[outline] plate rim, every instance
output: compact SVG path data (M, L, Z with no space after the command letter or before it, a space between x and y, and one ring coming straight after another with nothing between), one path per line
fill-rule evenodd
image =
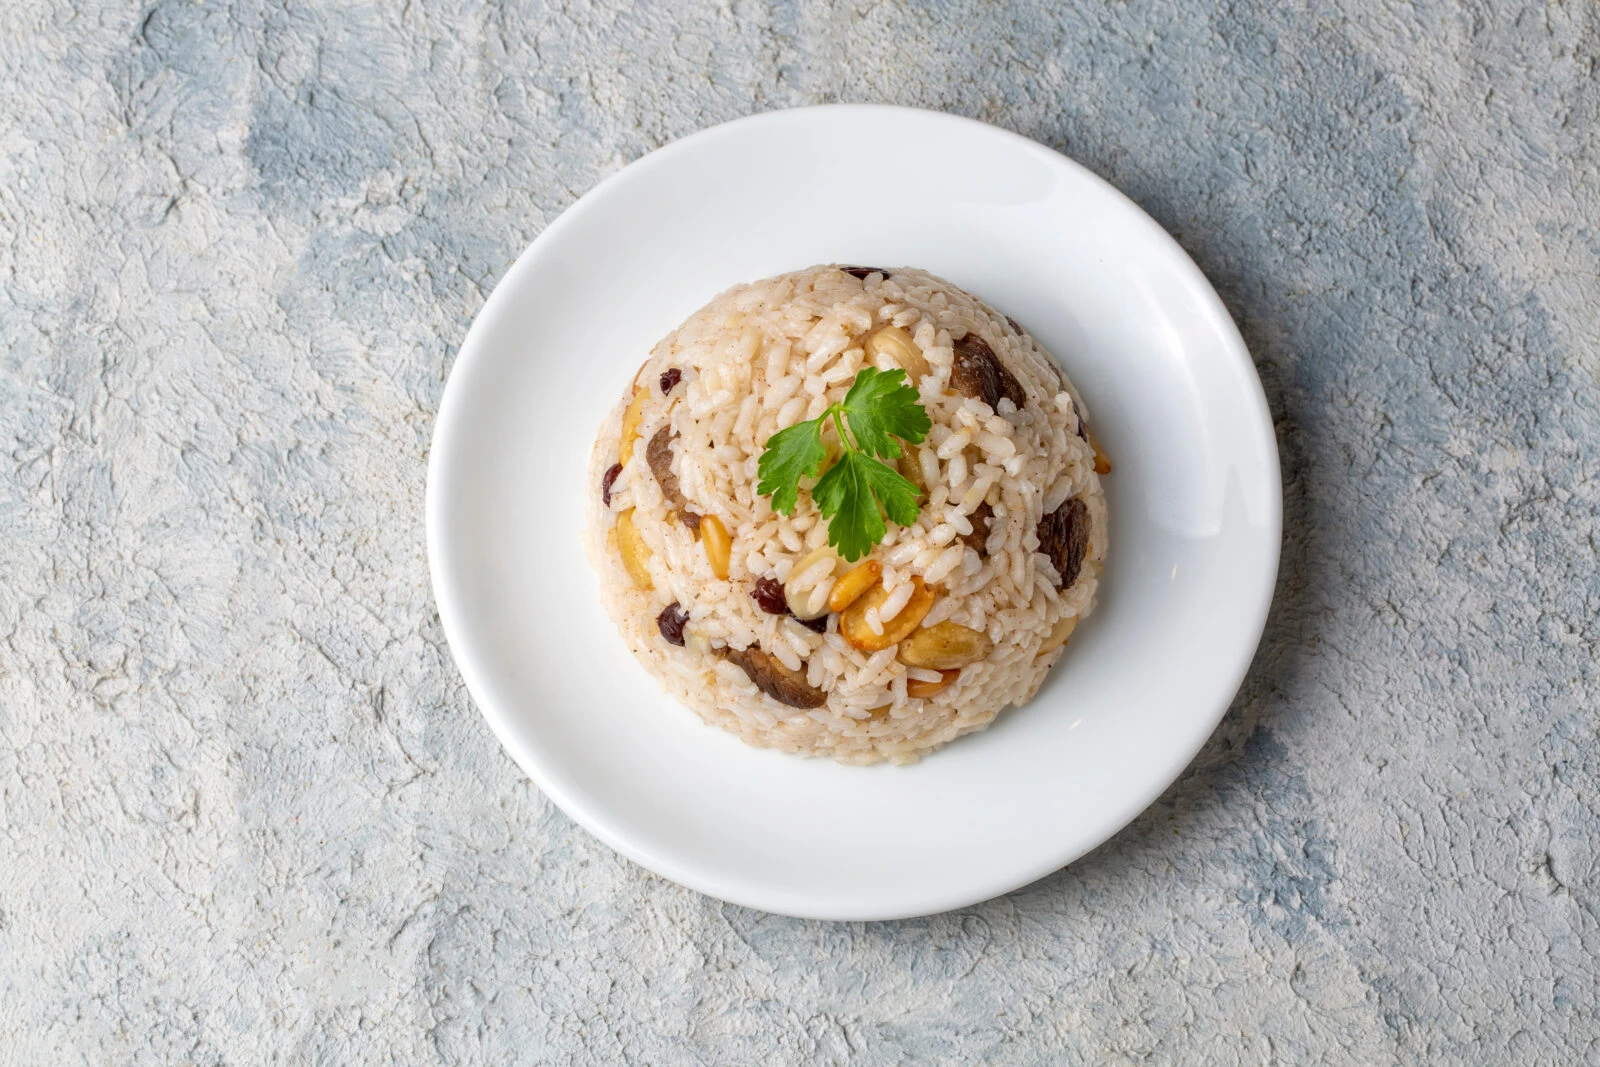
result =
M1175 238L1126 194L1075 160L1026 136L968 117L935 110L884 104L818 104L762 111L701 129L648 152L601 180L566 207L526 245L484 300L456 351L439 400L430 441L424 504L424 525L431 591L451 657L473 702L502 747L534 785L569 818L620 855L654 873L714 899L775 914L829 921L882 921L927 916L970 906L1019 890L1097 850L1132 823L1184 773L1229 710L1253 663L1274 602L1282 547L1282 472L1270 405L1243 336L1214 287ZM1038 849L1038 859L978 887L968 884L959 891L930 891L923 900L898 907L805 906L797 901L775 900L757 887L728 884L624 835L592 812L545 772L542 758L514 738L509 713L481 695L492 691L477 652L464 638L463 608L447 575L445 522L439 488L455 425L470 411L463 407L464 388L450 388L482 361L488 324L531 265L540 247L604 204L607 192L666 160L711 141L737 135L749 127L844 113L905 117L948 123L1008 140L1091 183L1130 209L1132 221L1165 246L1213 321L1230 358L1246 373L1249 430L1262 448L1269 489L1261 525L1270 550L1263 598L1244 613L1240 633L1251 639L1218 706L1194 717L1194 738L1175 751L1180 755L1149 775L1146 786L1102 818L1088 845Z

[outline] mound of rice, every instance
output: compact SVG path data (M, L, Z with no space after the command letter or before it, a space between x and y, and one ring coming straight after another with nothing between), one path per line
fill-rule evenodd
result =
M1107 545L1105 501L1097 473L1110 470L1088 433L1084 403L1047 352L1015 323L973 296L921 270L820 266L733 288L714 299L658 344L600 430L592 455L587 545L607 608L631 650L671 694L706 720L756 745L853 764L909 761L989 724L1003 708L1031 700L1078 622L1091 611ZM933 423L929 435L898 464L924 491L915 525L895 526L867 558L882 574L853 605L829 612L828 603L871 578L827 549L827 526L803 484L794 514L781 517L756 490L758 460L770 436L842 399L862 366L905 369Z

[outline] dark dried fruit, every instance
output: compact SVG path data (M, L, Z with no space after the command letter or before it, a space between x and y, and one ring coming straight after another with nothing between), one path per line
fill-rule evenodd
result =
M817 633L825 633L827 628L827 613L815 619L805 620L794 616L788 605L783 585L774 578L766 577L757 580L751 596L765 613L776 615L788 615L801 625Z
M987 558L986 544L989 534L993 511L990 504L986 501L981 503L968 518L972 528L972 532L961 537L962 541L982 558Z
M652 437L647 445L646 457L648 465L659 484L668 503L673 507L682 507L684 503L677 477L672 470L672 447L673 435L669 426L662 426Z
M660 388L663 395L669 394L681 380L683 374L679 368L673 367L664 372L660 378Z
M791 617L800 625L818 634L826 633L829 615L826 613L814 619L808 620L800 619L794 616L791 611Z
M1086 422L1077 406L1075 399L1072 403L1073 413L1077 420L1077 435L1087 443L1089 439Z
M1059 576L1058 588L1066 589L1076 581L1087 550L1090 528L1088 510L1082 499L1074 498L1043 518L1038 527L1039 549L1049 557Z
M753 645L743 650L721 649L720 653L728 660L741 668L755 685L766 695L779 702L795 708L810 709L822 706L827 700L826 693L808 684L804 671L792 671L776 658Z
M609 507L611 503L611 491L615 481L624 467L618 463L610 466L604 473L601 484L602 498L604 505Z
M659 613L656 620L661 636L669 643L681 647L685 646L684 629L689 617L687 613L678 602L673 602Z
M688 508L688 502L681 492L678 480L671 468L673 435L669 427L664 426L655 433L647 444L646 457L648 465L661 487L664 498L686 527L698 532L700 516Z
M1024 334L1024 331L1020 324L1013 318L1009 316L1006 316L1006 320L1014 332L1020 335Z
M991 408L995 408L1002 397L1009 398L1019 411L1025 404L1026 395L1020 383L1001 363L987 342L975 333L969 332L966 336L954 343L954 359L950 380L953 387L962 394L984 400Z
M764 577L757 580L751 595L761 609L768 614L781 615L788 613L789 609L782 583L771 577Z
M863 280L871 274L875 273L879 273L886 279L892 276L889 272L880 268L860 266L848 266L840 268L843 272Z

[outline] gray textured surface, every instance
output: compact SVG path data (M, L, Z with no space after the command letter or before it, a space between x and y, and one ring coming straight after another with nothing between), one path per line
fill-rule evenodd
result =
M1125 1060L1594 1063L1600 919L1600 676L1600 485L1600 13L1582 0L1512 10L1438 3L1097 3L1049 14L997 4L757 4L691 10L430 0L121 4L98 0L7 0L0 21L0 1062L527 1061L660 1063L1120 1062ZM800 923L717 904L637 870L577 829L525 782L476 715L449 660L427 588L421 520L426 447L444 376L471 317L516 252L577 195L630 158L706 124L771 107L839 99L903 102L979 116L1061 148L1124 189L1173 231L1217 284L1250 342L1280 427L1288 531L1274 620L1237 705L1188 775L1133 826L1090 858L1008 898L927 920L865 926Z

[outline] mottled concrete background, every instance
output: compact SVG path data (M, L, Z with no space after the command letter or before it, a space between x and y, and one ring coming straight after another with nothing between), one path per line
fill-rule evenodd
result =
M526 1061L668 1064L1392 1061L1483 1064L1596 1062L1600 852L1600 561L1600 8L1584 0L1498 9L1486 3L1089 2L1076 11L978 3L735 3L715 8L376 0L5 0L0 23L0 1063ZM1151 811L1093 856L1009 898L918 922L835 926L776 918L707 900L626 864L552 808L504 756L469 701L444 645L427 584L422 527L425 457L442 382L471 318L516 253L580 193L628 160L703 125L773 107L832 100L893 101L975 115L1062 149L1126 191L1175 234L1216 283L1249 340L1280 428L1288 533L1275 613L1250 679L1203 756Z

